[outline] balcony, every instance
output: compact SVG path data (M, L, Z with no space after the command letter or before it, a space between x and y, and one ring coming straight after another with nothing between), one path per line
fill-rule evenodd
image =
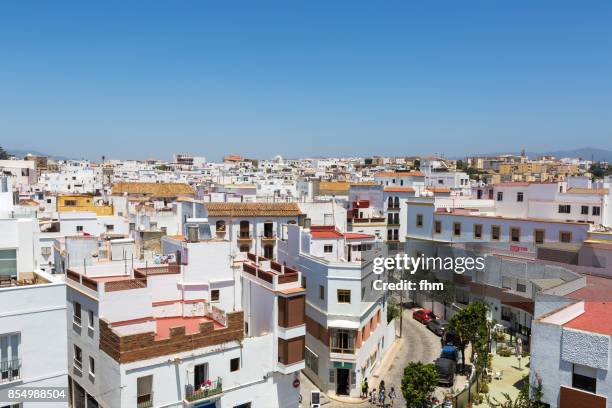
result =
M271 233L272 234L264 234L261 238L262 241L268 241L272 242L276 241L276 235Z
M0 361L0 384L11 382L20 379L20 375L21 361L20 359L12 359L14 360Z
M213 381L208 380L200 389L194 390L193 385L185 385L185 398L186 402L191 403L201 402L215 398L221 396L222 392L222 382L221 378L217 378L217 380Z
M251 234L247 231L240 231L238 236L238 240L241 241L251 241L252 239L252 238Z
M153 407L153 396L152 391L151 393L138 396L137 399L137 408L148 408Z

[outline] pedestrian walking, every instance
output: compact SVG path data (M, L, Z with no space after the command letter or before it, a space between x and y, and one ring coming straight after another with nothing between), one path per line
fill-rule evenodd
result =
M392 386L389 392L390 406L393 407L394 405L394 401L396 397L396 393L393 386Z
M363 382L362 389L363 398L366 399L368 398L369 388L367 377L365 377Z

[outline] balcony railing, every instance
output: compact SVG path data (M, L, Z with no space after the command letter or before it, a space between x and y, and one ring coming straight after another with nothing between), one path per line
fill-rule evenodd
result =
M152 392L150 393L137 396L137 408L148 408L153 406L153 394Z
M208 399L213 397L222 393L222 382L221 378L217 378L217 380L209 381L200 388L198 390L194 390L193 385L188 385L185 387L186 395L186 400L189 402L193 402Z
M0 361L0 384L3 383L10 382L16 380L20 378L20 374L21 360L19 359L12 359L14 360Z

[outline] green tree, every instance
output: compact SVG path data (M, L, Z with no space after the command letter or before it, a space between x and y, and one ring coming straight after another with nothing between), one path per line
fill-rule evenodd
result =
M424 364L420 362L411 362L404 370L401 382L401 391L407 403L407 408L418 408L422 407L426 400L428 395L433 392L438 382L438 374L433 364Z
M487 318L488 307L483 301L477 301L469 304L463 309L451 317L449 324L449 330L455 334L460 338L461 342L460 346L462 350L462 362L465 367L465 347L468 343L472 345L472 359L475 352L480 355L485 352L488 341L489 332Z
M399 317L401 312L400 308L394 301L390 300L387 304L387 323L388 323L395 318Z
M8 154L1 145L0 147L0 160L7 160L9 159L9 155Z

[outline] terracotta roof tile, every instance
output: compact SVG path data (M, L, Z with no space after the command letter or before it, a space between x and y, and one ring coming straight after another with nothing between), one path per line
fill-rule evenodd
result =
M296 217L302 214L299 206L295 203L206 203L205 205L208 211L208 217L266 217Z
M412 187L401 187L387 186L389 187L385 187L384 190L386 192L415 192L415 189Z
M420 171L400 172L386 171L382 171L375 174L374 173L374 177L409 177L407 176L414 177L423 177L426 175L422 172Z
M192 187L187 184L181 183L163 183L141 182L120 182L112 184L112 192L114 195L127 193L130 195L144 195L154 197L176 197L182 195L194 195L194 191Z

